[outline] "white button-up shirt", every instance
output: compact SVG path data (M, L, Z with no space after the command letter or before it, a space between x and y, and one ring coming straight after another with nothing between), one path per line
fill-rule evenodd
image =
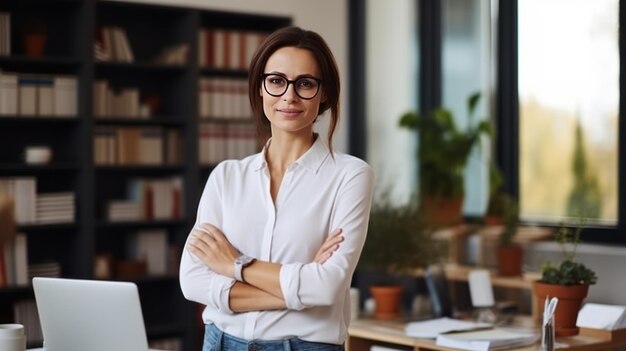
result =
M263 152L240 160L230 160L220 163L211 173L200 200L195 227L205 223L210 223L221 229L232 244L244 254L265 261L280 263L280 286L287 306L285 310L256 311L243 313L233 313L229 307L229 291L235 280L210 271L203 263L184 249L180 267L180 283L184 296L188 299L206 305L203 315L204 323L213 323L224 332L245 339L281 339L295 336L307 341L340 344L345 341L350 317L349 288L366 236L374 182L373 171L367 163L355 157L337 152L330 153L326 144L318 137L311 148L288 168L283 178L275 203L271 199L269 173ZM344 240L324 264L311 263L316 253L330 233L337 228L342 228Z

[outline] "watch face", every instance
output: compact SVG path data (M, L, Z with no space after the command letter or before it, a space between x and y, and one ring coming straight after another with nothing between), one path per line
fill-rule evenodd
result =
M242 255L237 258L237 263L242 265L244 266L252 262L253 258L250 257L245 255Z

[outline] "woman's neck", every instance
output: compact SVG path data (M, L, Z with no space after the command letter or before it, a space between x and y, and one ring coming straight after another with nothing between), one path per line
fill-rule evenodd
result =
M275 170L283 171L310 149L315 140L315 134L310 134L302 137L288 137L280 135L273 136L267 147L266 154L266 160L271 168Z

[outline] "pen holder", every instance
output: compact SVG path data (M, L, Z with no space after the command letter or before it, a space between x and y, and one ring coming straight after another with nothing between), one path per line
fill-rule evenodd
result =
M555 347L555 330L552 320L543 326L542 329L541 344L540 351L554 351Z

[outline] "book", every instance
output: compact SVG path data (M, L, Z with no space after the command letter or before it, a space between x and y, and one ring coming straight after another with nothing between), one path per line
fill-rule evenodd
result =
M18 115L18 74L14 73L4 72L0 71L0 115Z
M486 330L479 330L463 332L439 334L436 339L436 344L440 346L462 349L462 350L481 351L501 350L506 349L530 345L536 342L540 336L536 333L524 332L501 328L494 328Z
M76 76L55 76L53 80L54 99L53 103L54 113L55 116L64 117L73 117L77 116L78 106L78 98L77 94L78 90L78 82Z

